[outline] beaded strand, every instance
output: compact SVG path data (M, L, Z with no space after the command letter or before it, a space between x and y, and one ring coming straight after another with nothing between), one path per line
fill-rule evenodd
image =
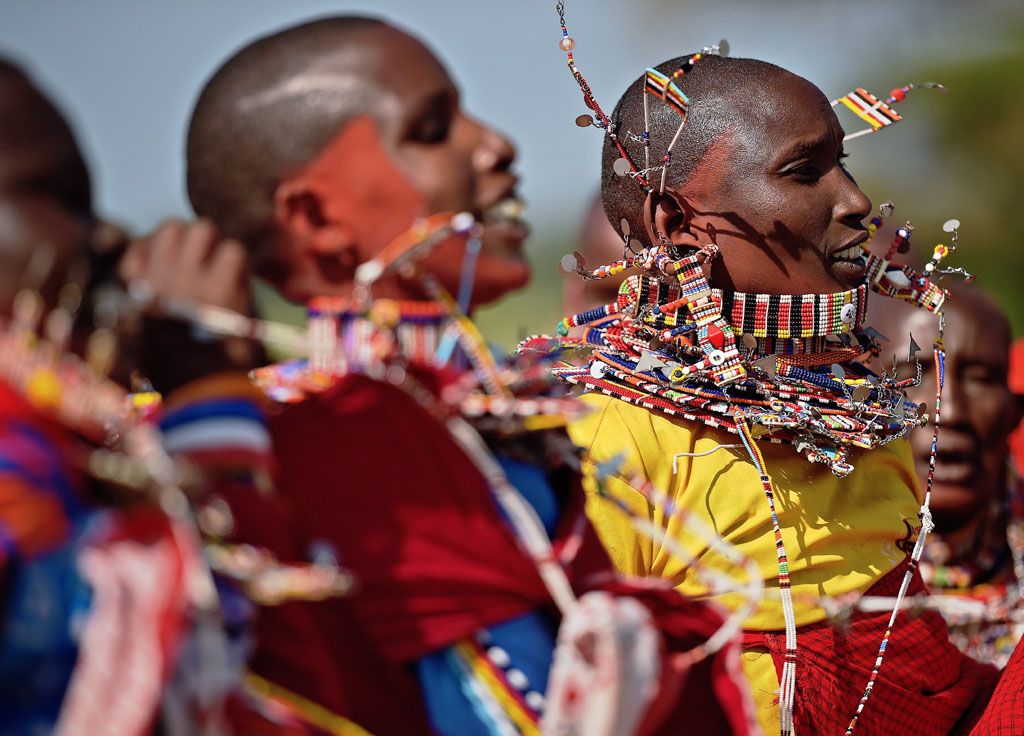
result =
M938 441L941 424L941 399L945 378L945 355L943 339L944 321L940 314L939 321L939 335L933 346L936 386L934 419L924 500L920 509L921 527L894 605L867 684L853 716L845 732L846 736L853 734L877 680L894 626L908 589L921 558L927 537L934 527L930 510L930 503L936 463Z

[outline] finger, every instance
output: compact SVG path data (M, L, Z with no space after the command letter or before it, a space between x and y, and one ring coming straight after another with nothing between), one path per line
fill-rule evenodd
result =
M248 313L249 291L249 257L245 248L238 240L228 239L220 242L215 251L208 272L209 292L206 296L208 302L220 305L244 313Z
M219 239L219 234L216 227L210 220L201 219L186 226L184 230L182 248L180 256L180 268L179 273L183 275L194 275L198 273L202 265L210 259L212 253L217 247Z
M132 241L118 263L117 270L118 277L126 283L143 278L145 267L149 257L150 239L146 237Z
M176 272L185 224L181 220L173 219L167 221L157 229L153 236L144 277L158 294L165 294Z

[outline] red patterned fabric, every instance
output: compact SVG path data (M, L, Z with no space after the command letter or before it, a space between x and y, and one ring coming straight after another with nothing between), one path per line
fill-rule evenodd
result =
M999 683L979 721L971 732L971 736L1018 736L1024 733L1024 649L1019 644L1001 674Z
M947 628L941 616L933 611L913 616L904 611L899 614L876 684L856 727L859 736L943 736L968 732L987 702L998 678L997 669L977 662L962 654L949 640ZM841 734L846 730L867 684L890 613L856 614L843 631L824 624L798 628L797 692L794 717L797 733ZM744 637L745 646L767 646L772 653L777 671L781 672L784 654L784 633L749 632ZM868 595L893 596L897 593L907 566L899 565L869 589ZM926 590L919 573L915 574L908 593L913 596Z

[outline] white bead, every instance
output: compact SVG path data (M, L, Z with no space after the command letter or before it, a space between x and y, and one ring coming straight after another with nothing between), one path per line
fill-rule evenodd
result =
M487 651L487 656L499 667L504 668L508 667L511 663L510 657L506 651L500 647L496 646L492 646Z
M845 304L840 311L840 319L845 324L852 324L856 317L857 309L855 304Z
M521 691L525 691L529 686L529 681L526 675L521 670L512 668L507 673L507 679L512 686Z
M524 699L529 707L538 712L543 710L545 705L545 699L543 695L536 691L527 692Z

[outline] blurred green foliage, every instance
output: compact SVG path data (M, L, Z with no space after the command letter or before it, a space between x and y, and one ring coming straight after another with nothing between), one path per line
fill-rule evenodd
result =
M952 91L947 95L929 95L923 101L921 115L934 119L931 153L946 172L943 188L952 190L962 224L961 247L954 265L962 265L978 276L978 283L995 295L1008 311L1016 334L1024 332L1024 136L1024 26L1014 35L1019 39L1015 49L983 58L929 65L928 75L946 84ZM953 214L932 211L930 215L940 220ZM925 212L933 201L917 202Z

